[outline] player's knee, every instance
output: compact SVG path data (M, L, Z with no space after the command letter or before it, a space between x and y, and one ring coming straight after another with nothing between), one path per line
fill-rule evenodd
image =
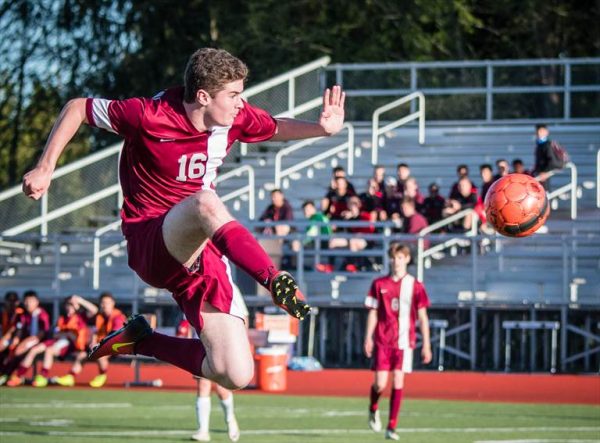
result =
M253 369L252 365L236 364L238 365L231 365L227 368L217 374L217 383L226 388L231 390L235 390L243 388L249 384L253 376ZM234 369L230 368L234 367Z
M386 387L385 384L375 383L374 384L374 388L377 393L382 393Z
M218 198L214 192L206 190L201 190L203 191L196 192L193 196L194 209L199 217L205 218L214 216L218 210Z

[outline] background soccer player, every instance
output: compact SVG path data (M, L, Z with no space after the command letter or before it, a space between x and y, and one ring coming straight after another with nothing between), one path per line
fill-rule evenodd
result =
M279 271L251 233L232 216L214 191L217 170L235 140L252 143L267 140L286 140L333 135L342 129L344 118L344 95L338 85L324 91L322 112L317 122L272 117L265 111L249 105L241 97L248 71L245 64L224 50L204 48L191 55L184 74L184 86L165 90L151 98L132 98L124 100L87 99L80 98L69 101L60 114L35 169L24 175L23 191L28 196L37 200L47 191L58 157L84 122L116 133L125 138L120 167L120 181L123 189L122 228L127 241L129 264L148 285L169 290L184 313L199 334L200 340L171 337L153 331L142 316L136 316L119 332L108 336L89 354L92 360L112 354L137 353L154 357L233 389L245 386L253 376L253 361L244 324L232 301L232 286L229 259L271 291L275 303L297 318L303 318L310 310L290 273Z
M378 278L373 281L364 305L369 309L364 344L364 352L367 357L373 357L372 368L375 372L375 380L371 387L369 413L369 425L373 431L379 432L382 428L378 407L379 397L387 385L389 373L392 372L392 388L390 402L389 419L385 435L386 439L400 440L395 430L401 405L404 382L404 372L412 372L412 356L416 343L415 325L418 318L422 337L422 362L428 364L432 358L427 308L430 304L424 286L411 275L407 273L407 267L410 260L410 248L399 243L392 243L388 250L390 261L390 272L388 276Z

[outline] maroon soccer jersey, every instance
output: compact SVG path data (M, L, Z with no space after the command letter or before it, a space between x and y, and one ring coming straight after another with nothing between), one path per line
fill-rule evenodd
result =
M374 340L375 346L384 347L393 347L403 349L416 348L416 335L415 328L419 309L428 307L430 303L423 284L414 279L413 293L401 297L401 285L403 280L413 277L408 274L398 281L394 281L391 276L387 276L375 279L365 300L365 306L370 309L377 309L377 324L374 334Z
M269 139L275 134L277 126L274 118L265 111L251 106L246 102L230 127L216 126L205 132L199 132L187 117L183 104L183 86L163 91L152 98L132 98L124 100L88 99L86 103L86 113L89 124L117 133L125 139L120 162L120 177L124 198L122 213L124 234L128 236L128 223L137 222L162 215L186 197L202 189L213 189L218 169L234 141L238 140L251 143Z
M39 333L43 333L42 338L48 334L50 330L50 318L46 310L40 307L39 307L31 314L28 312L24 312L16 319L16 326L20 333L20 337L23 338L30 336L38 335Z

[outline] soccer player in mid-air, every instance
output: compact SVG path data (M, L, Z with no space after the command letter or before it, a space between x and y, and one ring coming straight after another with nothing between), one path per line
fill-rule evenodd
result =
M149 285L169 290L187 318L198 332L199 340L171 337L153 331L142 316L133 316L123 328L109 335L92 350L88 358L93 360L113 354L140 354L166 361L195 375L210 379L229 389L242 388L252 379L253 362L245 326L236 305L232 301L232 283L228 259L245 271L271 292L274 302L296 318L304 318L310 310L293 277L287 272L278 270L250 232L232 217L213 189L217 171L233 142L237 140L250 143L268 140L288 140L333 135L342 129L344 118L344 94L338 85L324 91L322 112L317 122L273 117L263 110L250 105L241 98L248 70L244 63L224 50L204 48L192 54L185 69L184 86L164 90L153 97L116 100L78 98L69 101L59 115L36 167L23 177L23 191L28 196L37 200L47 191L59 156L83 123L117 133L125 139L120 162L120 180L123 191L122 229L127 241L129 266Z
M416 346L415 326L418 318L422 337L422 362L428 364L432 358L427 308L430 304L424 286L406 271L411 258L408 246L394 242L389 246L390 270L389 275L374 280L365 301L365 306L369 309L364 342L364 352L367 357L373 357L372 368L375 372L375 379L370 391L369 426L374 432L380 432L382 427L378 406L378 399L387 385L389 373L392 372L392 388L390 402L389 419L385 435L385 439L400 440L396 429L397 419L400 411L404 382L404 373L412 371L413 350Z

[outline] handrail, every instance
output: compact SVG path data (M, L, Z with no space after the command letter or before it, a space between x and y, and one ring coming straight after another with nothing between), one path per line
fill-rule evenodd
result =
M433 254L441 251L459 243L461 239L460 237L454 237L432 247L427 249L424 248L424 236L440 228L451 224L466 217L470 214L474 214L474 219L471 225L471 230L464 236L476 236L478 231L478 223L479 217L476 211L472 208L468 208L434 223L419 231L418 236L417 267L417 279L422 282L424 278L424 259Z
M280 189L282 178L288 176L297 171L312 165L324 159L332 156L342 151L347 149L347 171L350 176L354 171L354 126L350 123L346 123L342 126L348 130L348 139L347 141L317 155L295 165L282 170L282 161L283 157L298 150L312 145L326 137L321 137L304 140L294 144L277 152L275 159L275 187Z
M597 152L596 179L596 204L597 208L600 208L600 150L598 150Z
M223 202L225 202L241 195L248 193L248 215L250 220L254 220L255 216L255 172L253 167L249 165L244 165L218 176L215 182L217 184L226 180L232 177L240 177L242 173L247 172L248 174L248 185L242 187L225 195L220 197Z
M93 290L99 289L100 277L100 261L101 257L118 250L123 246L124 240L118 243L110 246L101 251L100 248L100 237L106 233L118 229L121 225L122 221L120 219L98 229L94 232L93 247L93 260L92 283Z
M81 208L120 192L120 184L115 184L108 187L59 208L50 212L47 212L47 207L40 216L2 232L1 235L16 235L27 231L38 226L42 226L53 220L75 211ZM43 231L42 234L46 235Z
M56 179L69 173L113 155L121 150L122 143L119 143L106 148L63 166L56 169L52 175L52 180ZM22 187L20 184L12 187L4 191L0 192L0 202L13 196L17 195L22 192Z
M571 199L571 203L570 216L573 221L577 218L577 183L578 177L577 168L575 164L569 161L565 166L566 169L570 169L571 179L569 183L547 194L547 198L549 202L565 194L570 193ZM563 170L554 170L548 172L545 176L550 177L556 175ZM538 175L535 179L539 179Z
M378 108L373 112L372 119L372 155L371 159L372 165L376 165L378 158L378 144L380 134L403 125L418 118L419 120L419 144L424 144L425 140L425 95L421 92L417 91L399 99ZM415 99L418 98L418 111L412 113L400 119L394 121L386 125L382 128L379 128L379 116L383 113L398 107Z

